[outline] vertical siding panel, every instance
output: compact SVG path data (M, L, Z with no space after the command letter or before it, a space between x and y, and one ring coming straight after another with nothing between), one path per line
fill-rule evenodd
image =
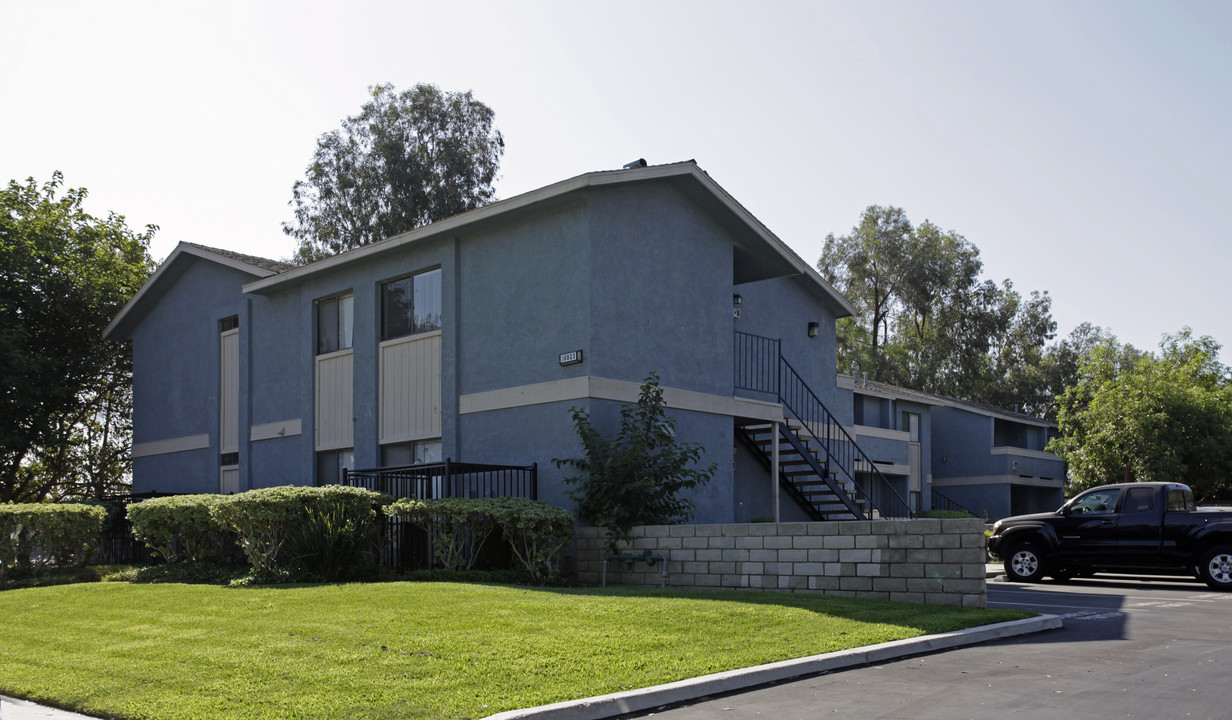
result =
M239 452L239 330L231 330L221 334L220 370L220 454Z
M316 446L318 450L323 450L353 447L353 351L317 358L316 414L317 418Z
M439 437L441 432L441 346L440 333L393 342L383 345L380 352L380 424L380 440L385 443Z

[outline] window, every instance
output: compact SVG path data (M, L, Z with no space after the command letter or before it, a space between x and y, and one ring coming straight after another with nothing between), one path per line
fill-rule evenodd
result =
M342 472L344 468L348 470L354 469L353 449L348 448L317 453L316 482L317 486L341 484L342 480Z
M902 414L902 423L901 430L909 433L909 442L920 442L920 414L904 411Z
M1115 513L1119 490L1103 490L1089 493L1081 496L1071 504L1070 509L1073 514L1110 514Z
M1131 488L1127 491L1123 511L1124 513L1144 512L1152 510L1154 505L1154 497L1156 492L1154 488L1147 487L1145 488Z
M382 327L382 340L386 340L441 329L441 272L440 268L383 283L381 287Z
M395 467L442 462L442 445L439 439L384 445L381 449L382 467Z
M353 347L353 295L347 294L319 300L316 304L317 337L316 354L320 355Z

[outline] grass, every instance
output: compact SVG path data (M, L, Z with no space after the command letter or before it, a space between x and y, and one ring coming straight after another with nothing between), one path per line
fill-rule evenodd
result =
M454 583L388 583L227 588L207 585L100 583L20 589L0 593L0 692L109 717L169 720L214 718L474 718L506 710L647 686L740 667L1024 617L1015 611L973 610L804 595L730 591L686 592L630 589L539 589Z

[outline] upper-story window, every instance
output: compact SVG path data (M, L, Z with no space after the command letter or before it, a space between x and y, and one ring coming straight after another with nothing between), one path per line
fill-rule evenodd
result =
M351 348L353 344L353 315L354 299L352 293L318 300L316 304L316 312L317 334L316 351L318 355Z
M381 339L386 340L441 329L441 270L438 268L384 283L381 287L382 325Z

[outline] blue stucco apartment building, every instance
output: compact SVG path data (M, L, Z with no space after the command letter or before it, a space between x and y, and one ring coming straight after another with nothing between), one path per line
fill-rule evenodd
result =
M695 491L697 522L743 522L757 516L822 518L859 508L871 515L871 496L854 503L838 496L874 482L924 508L930 502L921 481L879 475L877 459L846 450L829 455L815 443L853 426L853 392L836 382L835 321L853 311L842 296L693 162L585 174L302 267L186 243L180 244L106 329L107 337L132 340L134 380L133 479L135 492L236 492L267 486L337 482L343 470L457 461L538 466L538 498L568 508L562 473L551 459L576 456L580 450L570 416L572 406L587 408L601 429L614 430L621 404L634 401L647 374L658 373L680 440L700 443L717 470L710 484ZM789 420L779 390L785 371L828 413ZM792 456L790 438L803 438L813 461ZM769 482L776 468L784 483Z

